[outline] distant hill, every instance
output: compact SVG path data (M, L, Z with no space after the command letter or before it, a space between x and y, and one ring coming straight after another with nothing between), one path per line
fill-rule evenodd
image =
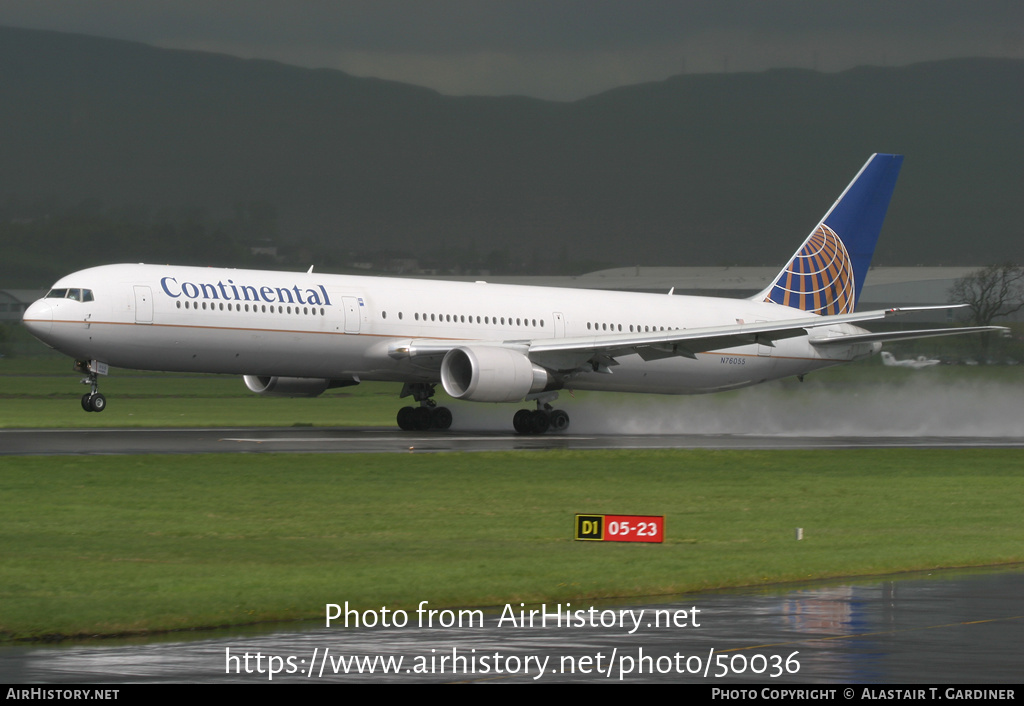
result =
M569 256L622 265L781 264L873 151L900 152L906 160L878 251L880 265L979 264L1024 257L1020 222L1024 169L1024 61L967 59L893 68L861 68L830 75L804 70L678 76L662 82L621 88L569 104L513 97L450 97L409 85L212 54L159 49L141 44L58 33L0 27L0 200L55 198L67 203L92 198L111 205L230 210L236 203L260 201L275 206L281 238L359 250L389 247L414 253L471 249L481 253L506 246L515 256L540 261Z

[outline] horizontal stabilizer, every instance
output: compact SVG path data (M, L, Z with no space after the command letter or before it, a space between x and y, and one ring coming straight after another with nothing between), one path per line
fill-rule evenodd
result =
M1008 330L1004 327L994 326L984 326L980 327L969 327L904 331L896 331L847 335L816 339L814 338L809 339L810 343L818 347L828 346L845 345L856 343L879 342L905 340L954 335L969 334Z

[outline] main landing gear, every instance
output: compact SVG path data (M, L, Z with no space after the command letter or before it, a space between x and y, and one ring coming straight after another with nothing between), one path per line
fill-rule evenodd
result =
M448 408L439 406L433 399L436 385L431 383L405 383L400 398L412 396L419 406L407 406L400 409L397 415L398 426L405 431L429 431L449 429L452 423L452 413ZM560 432L568 429L570 421L568 413L560 409L555 409L549 404L559 397L557 392L546 392L526 399L536 401L536 410L522 409L516 412L513 419L513 425L517 433L525 435L536 435L552 432Z
M411 431L444 430L450 428L453 419L451 411L445 407L439 407L432 398L435 393L435 384L427 383L406 383L399 397L413 396L415 401L419 403L418 407L407 406L400 409L397 415L397 423L402 430Z
M82 384L90 385L91 392L84 394L81 399L81 404L84 411L89 412L101 412L106 409L107 403L104 395L98 392L98 374L94 371L92 366L89 361L75 361L75 371L86 373L86 377L81 380Z
M546 393L536 399L537 410L522 409L516 412L513 418L513 425L517 433L527 435L537 435L546 433L550 431L559 432L567 429L570 422L569 415L563 410L552 408L550 402L557 398L557 393Z

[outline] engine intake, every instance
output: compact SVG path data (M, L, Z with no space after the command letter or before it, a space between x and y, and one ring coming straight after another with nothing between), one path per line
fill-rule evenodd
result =
M555 388L556 382L546 369L533 363L522 352L500 347L455 347L445 355L441 365L441 381L446 392L453 398L482 402L514 402L522 399L529 394Z

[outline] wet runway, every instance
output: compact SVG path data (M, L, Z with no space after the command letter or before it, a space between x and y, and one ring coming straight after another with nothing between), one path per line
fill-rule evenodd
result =
M322 682L651 682L783 685L798 683L876 684L1015 684L1020 682L1020 662L1024 633L1024 567L1011 570L916 574L895 578L687 596L675 603L616 606L586 603L546 605L546 623L535 613L532 627L523 625L520 611L541 608L516 604L490 608L476 625L475 614L449 615L450 627L438 625L447 617L439 612L432 627L418 627L421 617L414 608L406 614L409 626L347 629L339 622L259 634L254 630L181 641L172 636L143 644L0 647L0 683Z
M510 432L402 432L392 428L243 428L195 429L163 428L139 429L0 429L0 455L239 453L279 452L286 453L368 453L500 451L554 449L763 449L915 448L1024 448L1024 436L879 436L875 435L839 436L816 435L812 436L739 434L594 434L576 433L523 436Z

